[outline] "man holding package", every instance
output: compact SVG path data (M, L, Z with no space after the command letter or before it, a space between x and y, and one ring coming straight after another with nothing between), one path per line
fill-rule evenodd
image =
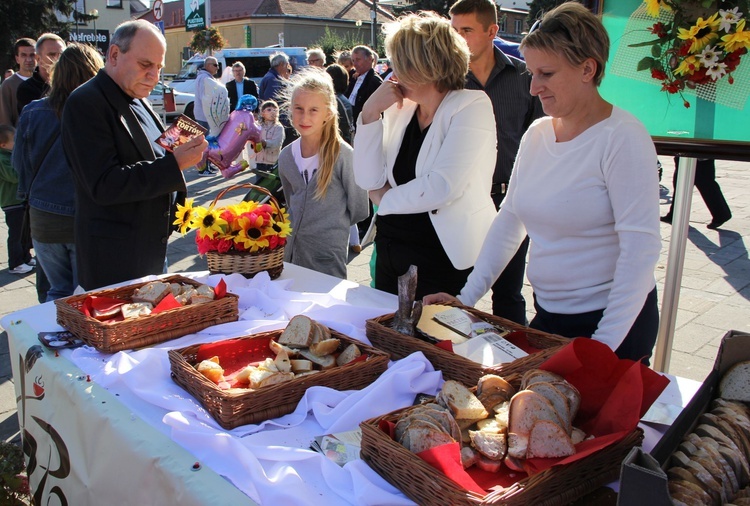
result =
M164 271L168 238L171 232L175 203L184 201L187 186L181 171L198 163L207 144L201 135L167 153L155 141L165 129L145 99L158 82L166 49L165 39L155 26L143 20L125 22L118 26L111 40L105 67L98 75L72 93L65 106L62 121L63 145L74 175L76 187L75 233L79 282L87 290Z

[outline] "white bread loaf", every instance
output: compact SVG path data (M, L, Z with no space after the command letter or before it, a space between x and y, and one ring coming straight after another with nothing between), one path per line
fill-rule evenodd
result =
M302 315L297 315L290 320L287 326L278 338L278 343L287 346L294 348L307 348L312 344L315 333L315 327L314 323L309 317Z
M718 394L720 398L727 400L735 401L750 402L750 361L744 361L733 365L723 376L719 384L719 390Z
M135 318L151 314L153 308L152 304L145 302L137 302L129 304L123 304L120 308L122 315L125 319Z
M502 460L506 455L508 447L507 437L504 432L496 433L491 433L479 430L477 431L469 431L471 444L479 453L492 460Z
M450 410L456 419L474 419L476 420L486 418L489 414L477 397L466 387L457 381L451 380L447 380L444 384L438 396L439 402Z
M361 356L361 351L357 345L353 343L351 343L340 353L336 360L337 366L342 366L347 364L351 362Z
M527 458L557 458L569 456L575 454L575 447L568 434L561 426L556 423L546 420L538 420L532 428L529 438L527 454Z
M299 354L304 358L318 365L323 369L327 369L335 367L336 363L334 355L319 356L315 355L308 349L300 349Z
M155 281L146 284L141 287L136 289L131 298L133 302L147 302L155 306L169 293L171 293L170 286L166 283Z
M332 354L339 348L340 344L340 340L336 338L331 338L311 343L309 351L313 354L319 357L327 356Z

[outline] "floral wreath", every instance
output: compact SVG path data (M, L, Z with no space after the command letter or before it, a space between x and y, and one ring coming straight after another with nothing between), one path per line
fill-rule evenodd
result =
M203 255L210 251L225 253L232 251L253 253L274 250L286 244L286 238L291 234L291 227L288 215L282 207L277 213L273 206L252 201L243 201L236 204L215 208L193 207L193 199L187 199L185 205L177 204L177 218L173 223L184 236L191 229L197 229L195 240L199 254Z
M647 30L657 38L629 45L629 47L640 47L651 46L651 56L644 57L637 64L637 71L649 70L652 78L661 82L663 91L669 94L679 94L686 109L691 106L682 93L686 88L693 90L702 85L710 85L724 79L730 84L734 83L733 74L741 64L741 58L750 48L750 27L746 27L746 12L740 12L741 7L747 12L748 0L723 1L707 0L644 0L646 11L652 18L671 18L671 21L655 23Z

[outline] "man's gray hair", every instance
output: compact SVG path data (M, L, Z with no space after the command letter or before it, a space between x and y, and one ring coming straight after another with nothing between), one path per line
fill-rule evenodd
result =
M282 64L287 65L289 64L289 57L285 53L281 52L277 52L269 55L270 67L275 68Z
M53 33L44 33L37 39L35 47L35 52L39 53L44 42L49 40L53 40L59 42L64 46L66 45L64 40L58 35Z
M373 59L377 58L377 53L376 53L370 48L366 46L362 45L359 45L352 48L351 52L353 53L357 52L362 54L369 58Z
M117 45L123 53L127 53L129 51L131 42L139 30L149 30L158 36L166 46L166 40L160 30L153 24L140 18L139 20L132 20L124 22L118 25L110 41L110 46Z

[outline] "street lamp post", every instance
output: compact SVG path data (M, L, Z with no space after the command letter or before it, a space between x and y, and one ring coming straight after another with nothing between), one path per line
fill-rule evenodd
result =
M96 20L98 19L99 13L97 9L91 9L88 14L93 18L94 38L94 42L95 42L94 46L97 50L98 51L99 49L97 32L96 27Z

